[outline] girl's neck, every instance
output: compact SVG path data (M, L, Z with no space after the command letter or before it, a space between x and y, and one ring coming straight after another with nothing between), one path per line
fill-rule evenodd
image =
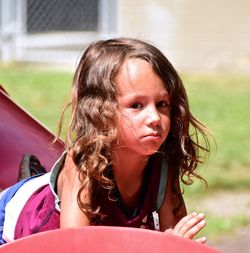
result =
M124 204L128 208L132 208L136 205L140 192L141 187L143 182L145 168L148 161L149 156L143 156L136 154L133 152L125 152L117 151L114 155L113 173L114 173L115 180Z

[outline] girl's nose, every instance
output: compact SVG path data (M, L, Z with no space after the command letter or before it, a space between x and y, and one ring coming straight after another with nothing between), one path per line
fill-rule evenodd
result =
M152 125L155 126L159 125L160 121L160 116L158 111L156 107L150 107L152 108L148 108L147 113L147 117L146 121L148 125Z

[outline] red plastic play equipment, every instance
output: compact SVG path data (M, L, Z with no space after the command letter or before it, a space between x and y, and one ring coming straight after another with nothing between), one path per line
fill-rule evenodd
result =
M219 251L206 245L201 244L194 241L175 236L165 233L141 229L129 228L93 226L88 227L56 230L40 233L17 240L6 244L0 247L0 253L49 253L53 253L57 252L64 253L94 253L98 252L113 253L184 253L218 253Z
M24 154L29 154L36 155L48 171L63 151L63 143L59 141L52 145L52 143L54 136L50 131L14 102L6 92L0 84L0 176L0 188L4 189L17 182L19 165Z

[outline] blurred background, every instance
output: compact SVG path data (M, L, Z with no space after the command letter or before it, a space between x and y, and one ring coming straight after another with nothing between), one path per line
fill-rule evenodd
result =
M249 0L241 0L237 1L229 0L208 1L190 0L186 1L180 0L139 0L135 1L129 0L1 0L0 13L0 26L1 58L3 62L17 61L34 62L47 62L74 65L81 49L95 39L113 36L130 36L145 39L152 42L165 52L177 68L188 70L217 70L240 71L249 71L250 67L250 35Z
M208 183L208 189L196 179L192 186L184 187L188 211L204 212L207 217L207 226L203 234L207 236L210 244L227 252L235 252L240 249L245 252L250 252L248 243L250 230L250 113L250 20L249 16L250 0L213 0L209 1L191 0L74 0L0 0L0 82L15 101L46 125L55 133L57 121L62 107L70 97L70 88L74 71L81 54L88 44L94 40L113 37L124 36L134 37L148 41L162 50L179 72L187 89L193 114L208 126L215 140L211 139L211 154L207 162L198 170Z

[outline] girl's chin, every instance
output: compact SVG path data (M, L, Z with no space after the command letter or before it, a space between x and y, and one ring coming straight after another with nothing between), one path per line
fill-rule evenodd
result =
M141 152L140 153L145 156L149 156L155 154L157 151L158 153L159 148L155 149L147 149L141 150Z
M157 152L160 148L160 146L158 145L151 145L147 147L145 147L143 148L144 152L148 154L149 155L151 155Z
M115 147L114 150L116 149L118 152L118 150L131 153L131 155L135 155L148 156L152 155L159 151L160 148L159 145L135 145L133 146L123 146Z

